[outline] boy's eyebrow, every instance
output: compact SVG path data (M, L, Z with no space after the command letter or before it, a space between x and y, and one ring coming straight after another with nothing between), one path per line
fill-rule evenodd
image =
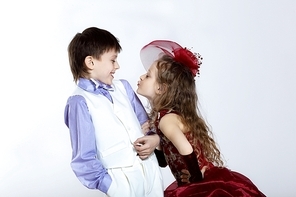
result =
M116 54L114 54L109 57L113 58L117 58L119 56Z

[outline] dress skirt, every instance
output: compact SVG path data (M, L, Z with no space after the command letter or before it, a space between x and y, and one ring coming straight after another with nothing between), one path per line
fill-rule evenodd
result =
M250 179L243 175L237 172L232 171L226 168L213 167L205 172L204 178L202 181L195 183L191 183L178 187L176 181L167 187L165 191L165 197L265 197L265 195L254 185Z

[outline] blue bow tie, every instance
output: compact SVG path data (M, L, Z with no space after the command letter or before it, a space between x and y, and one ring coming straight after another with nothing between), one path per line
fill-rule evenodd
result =
M104 84L102 83L96 87L99 89L102 89L110 91L114 91L114 88L110 85Z
M110 91L114 91L113 87L110 85L105 84L103 83L99 83L99 82L92 79L90 80L93 81L96 87L95 92L96 92L105 96L106 97L113 103L113 100L109 92Z
M114 89L109 85L104 84L100 84L97 88L97 89L100 93L106 97L113 103L113 100L109 92L110 91L114 91Z

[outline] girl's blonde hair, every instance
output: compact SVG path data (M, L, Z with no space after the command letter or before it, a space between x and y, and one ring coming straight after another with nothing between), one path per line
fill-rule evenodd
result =
M160 58L157 61L156 67L158 71L156 77L157 82L160 86L163 93L155 97L151 102L151 108L150 117L153 123L156 119L159 111L163 109L172 109L178 112L180 116L180 120L193 135L196 141L195 144L199 144L201 148L199 154L203 154L208 162L210 162L217 166L223 166L223 161L219 150L213 138L213 134L202 117L198 105L198 97L197 97L195 81L194 77L190 70L185 66L177 62L171 56L165 55Z

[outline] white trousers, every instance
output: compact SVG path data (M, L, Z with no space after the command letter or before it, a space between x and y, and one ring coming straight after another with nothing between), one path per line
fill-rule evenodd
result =
M112 197L164 197L164 189L162 176L160 168L158 165L157 160L154 154L151 154L151 156L145 160L137 159L133 166L124 168L116 168L108 169L108 172L112 178L112 182L110 187L107 193L107 196Z

